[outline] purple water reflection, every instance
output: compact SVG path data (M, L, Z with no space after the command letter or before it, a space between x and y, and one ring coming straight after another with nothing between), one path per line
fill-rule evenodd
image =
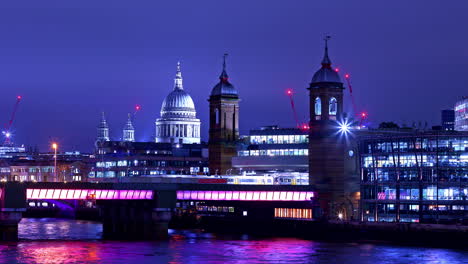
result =
M135 263L139 264L148 263L373 263L464 263L468 256L468 252L446 249L403 247L384 245L341 243L328 243L289 238L258 239L246 236L220 236L213 234L189 231L171 231L171 240L163 242L136 242L106 241L96 240L100 235L102 226L98 223L86 221L25 219L20 227L21 241L17 243L0 243L0 263ZM27 239L39 239L53 239L51 240L28 241ZM72 241L78 237L82 241Z

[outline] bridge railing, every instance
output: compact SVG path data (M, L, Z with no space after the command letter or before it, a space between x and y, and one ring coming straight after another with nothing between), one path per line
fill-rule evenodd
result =
M26 189L26 199L46 199L69 200L86 200L90 199L97 200L152 200L154 196L154 192L151 190L113 190L91 189Z
M177 200L215 200L238 201L310 201L314 197L314 193L310 191L214 191L206 190L202 191L192 190L178 190L177 193Z

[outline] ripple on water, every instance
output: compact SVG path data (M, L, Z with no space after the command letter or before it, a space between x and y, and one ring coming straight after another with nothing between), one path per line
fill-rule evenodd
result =
M22 241L15 243L0 243L0 263L136 263L140 264L149 263L352 263L406 263L463 263L468 256L466 252L447 249L418 248L376 244L336 243L329 243L289 238L277 238L259 239L251 237L235 236L223 236L198 232L172 230L170 241L151 242L105 241L99 239L102 232L102 227L99 223L88 221L78 221L62 219L25 219L20 224L19 231Z

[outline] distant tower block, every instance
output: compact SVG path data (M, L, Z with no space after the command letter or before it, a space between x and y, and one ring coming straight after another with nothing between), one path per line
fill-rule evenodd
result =
M123 132L123 141L128 142L134 142L135 140L135 129L132 123L131 114L128 114L128 118L127 122L124 127Z
M160 116L156 121L156 142L173 143L182 143L187 144L200 143L200 120L196 118L196 112L194 103L190 95L184 90L180 62L177 65L176 75L174 82L174 88L163 101L161 109Z
M225 175L232 167L231 158L236 155L236 142L239 136L239 98L237 89L229 82L226 70L226 55L225 53L223 63L223 69L219 78L219 82L212 90L209 99L210 126L209 127L209 166L211 174Z
M101 119L100 123L97 129L97 137L96 141L99 142L109 141L110 140L109 135L109 127L105 118L105 116L104 112L102 112Z
M318 199L324 215L327 217L337 217L340 212L343 215L349 216L349 213L343 212L344 209L342 205L346 203L348 194L345 172L345 154L346 144L337 134L337 122L343 121L343 94L344 86L338 74L331 66L331 61L328 54L328 42L330 37L325 37L325 51L323 59L321 63L321 67L314 75L308 89L310 92L310 122L309 145L309 180L314 189L318 194Z

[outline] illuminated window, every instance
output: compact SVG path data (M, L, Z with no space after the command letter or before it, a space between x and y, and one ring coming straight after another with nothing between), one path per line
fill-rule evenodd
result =
M321 100L318 96L315 100L315 115L316 115L320 116L322 113L321 109L322 110Z
M336 98L332 97L331 96L329 103L329 115L336 115L337 113L337 102Z
M292 208L275 208L275 218L284 218L303 219L312 219L312 209Z

